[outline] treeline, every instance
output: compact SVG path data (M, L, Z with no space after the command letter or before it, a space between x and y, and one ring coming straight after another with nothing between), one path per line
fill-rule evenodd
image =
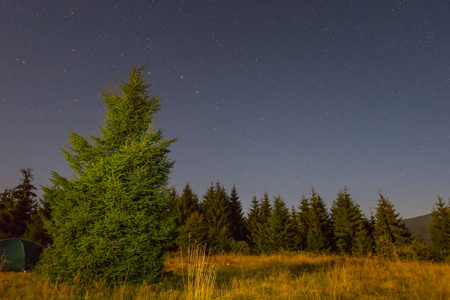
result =
M266 192L261 199L253 196L249 213L245 217L236 188L233 186L229 195L221 184L218 182L211 185L200 200L187 183L180 195L176 195L168 214L175 219L178 230L177 247L183 250L194 244L204 244L212 252L233 252L247 254L255 254L272 253L280 251L303 251L317 253L334 253L350 255L375 255L388 258L396 257L405 258L446 260L450 253L450 207L439 197L432 214L432 224L430 228L431 248L421 240L412 238L410 232L390 201L380 193L375 214L368 218L361 211L360 207L352 198L347 188L339 191L329 212L320 194L313 189L308 197L302 196L297 207L288 208L282 197L276 196L271 200Z
M450 258L450 206L439 197L431 215L432 223L429 229L432 246L427 245L421 240L412 238L410 232L390 201L380 193L374 216L367 217L363 214L359 206L352 198L347 188L339 191L329 212L320 194L312 189L308 197L304 196L300 199L298 206L289 208L281 196L270 198L267 192L259 199L254 195L249 212L245 216L235 185L228 194L224 186L218 182L211 185L200 200L188 183L180 195L174 194L167 213L175 222L177 241L173 250L185 250L192 245L206 245L210 253L231 252L245 254L266 254L282 251L303 251L317 253L334 253L359 256L374 255L389 258L395 257L423 259L446 260ZM31 240L44 245L51 244L52 240L42 224L51 217L50 207L46 202L37 198L34 186L31 182L33 178L30 169L23 169L21 183L12 189L6 189L0 195L0 239L19 237Z

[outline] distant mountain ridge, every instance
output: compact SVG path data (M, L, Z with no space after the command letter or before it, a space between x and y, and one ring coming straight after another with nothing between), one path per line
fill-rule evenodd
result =
M431 214L427 214L427 215L420 216L402 220L408 228L412 234L413 238L423 239L427 244L431 244L431 242L429 232L429 228L431 224L432 221Z

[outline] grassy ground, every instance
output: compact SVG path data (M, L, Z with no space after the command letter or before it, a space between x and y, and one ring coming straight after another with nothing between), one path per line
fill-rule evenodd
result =
M4 272L0 273L0 299L6 299L450 299L450 264L439 264L427 262L407 261L391 261L374 258L359 258L338 256L299 254L286 253L267 256L244 256L236 255L206 256L200 249L184 255L180 253L169 255L160 283L134 286L128 284L112 287L94 283L90 287L57 283L52 283L31 273L20 273Z

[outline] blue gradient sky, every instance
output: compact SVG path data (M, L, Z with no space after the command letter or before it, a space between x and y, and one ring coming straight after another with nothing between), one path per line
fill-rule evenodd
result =
M125 74L133 64L145 64L156 94L163 93L162 108L156 125L166 129L166 137L180 136L173 146L171 156L177 161L171 177L179 192L188 181L200 198L212 182L219 180L229 190L235 184L244 208L248 209L253 193L260 197L266 191L271 195L281 195L289 206L297 206L302 195L308 195L313 186L322 196L329 208L338 191L346 185L365 213L374 208L380 191L391 200L404 218L430 213L439 193L446 199L450 194L450 11L445 1L162 1L6 1L0 3L0 189L19 184L20 168L32 168L36 186L48 185L51 169L69 177L70 171L57 147L67 145L68 129L72 128L82 135L98 134L97 126L102 124L104 106L99 96L101 86Z

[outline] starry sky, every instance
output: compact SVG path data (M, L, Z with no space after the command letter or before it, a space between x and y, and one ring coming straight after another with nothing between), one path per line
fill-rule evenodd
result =
M70 178L71 172L57 147L66 145L70 128L83 136L90 134L98 135L98 126L103 123L104 105L100 97L102 86L124 75L134 65L144 65L152 81L152 94L162 94L162 109L158 115L157 126L163 128L168 138L178 136L178 142L172 145L170 157L177 160L170 181L180 191L188 181L200 198L212 182L220 181L229 192L235 183L244 209L248 210L252 196L261 197L266 190L270 196L282 195L288 206L298 206L302 195L308 196L312 187L322 196L329 209L338 191L347 186L353 198L367 215L376 207L379 192L388 197L403 218L430 213L439 193L445 199L450 196L450 11L447 1L418 0L414 1L248 0L146 1L142 0L110 1L2 0L0 8L0 190L18 185L22 168L33 168L35 186L48 185L51 169Z

